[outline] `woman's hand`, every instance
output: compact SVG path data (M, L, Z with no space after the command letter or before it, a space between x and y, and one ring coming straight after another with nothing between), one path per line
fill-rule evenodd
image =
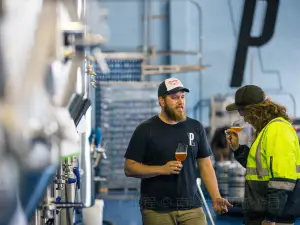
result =
M230 149L231 147L234 151L238 149L239 145L239 138L237 133L233 132L232 131L231 129L227 129L225 132L226 134L226 138L228 145L229 143Z

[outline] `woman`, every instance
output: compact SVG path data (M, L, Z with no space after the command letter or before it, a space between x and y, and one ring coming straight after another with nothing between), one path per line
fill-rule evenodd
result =
M216 129L211 142L211 146L214 157L214 160L217 162L231 161L232 159L232 153L227 142L226 137L224 132L230 127L227 126L226 126Z
M252 125L255 130L255 140L250 148L245 145L239 145L238 135L228 128L226 137L229 144L234 153L235 159L243 166L247 169L246 176L244 207L245 221L246 225L257 225L294 224L295 221L294 216L297 207L289 202L296 202L295 196L300 196L300 193L295 193L296 189L299 185L300 171L300 152L297 135L291 124L291 120L287 115L285 107L279 105L271 101L267 98L261 88L254 85L247 85L237 90L235 97L235 103L228 105L225 110L229 111L238 110L239 114L244 117L245 121Z

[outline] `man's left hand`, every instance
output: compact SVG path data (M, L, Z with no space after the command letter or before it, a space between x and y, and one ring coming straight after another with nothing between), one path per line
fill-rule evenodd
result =
M228 212L228 208L226 207L231 206L232 208L232 204L227 201L226 199L222 198L217 198L217 199L213 201L212 206L215 212L218 213L226 213Z
M273 222L268 222L265 220L264 220L261 225L275 225L277 223Z

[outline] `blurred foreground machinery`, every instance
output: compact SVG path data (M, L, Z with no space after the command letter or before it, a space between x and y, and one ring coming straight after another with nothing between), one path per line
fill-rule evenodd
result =
M94 181L103 179L94 176L94 167L100 162L100 157L105 156L105 151L100 145L101 138L92 126L91 99L92 91L88 76L88 64L87 53L92 54L105 72L106 64L99 49L104 40L101 36L88 33L86 25L86 1L59 0L61 1L45 0L23 1L1 1L1 37L0 106L0 133L1 137L0 158L1 185L0 190L0 224L56 224L95 224L102 224L101 214L103 206L102 200L95 200ZM93 213L93 207L97 207L97 214ZM19 27L17 35L14 27ZM19 26L25 22L26 26Z

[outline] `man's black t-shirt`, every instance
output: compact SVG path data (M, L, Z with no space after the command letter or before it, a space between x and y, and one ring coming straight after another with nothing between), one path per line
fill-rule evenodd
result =
M133 160L146 165L163 165L170 161L175 161L175 152L179 143L184 143L188 145L187 158L182 162L183 166L179 175L163 175L150 178L142 179L141 184L141 193L140 204L142 208L153 209L187 209L201 207L200 195L197 188L196 181L197 163L196 159L208 157L211 153L204 129L200 122L190 118L188 118L183 122L172 125L164 123L157 115L140 124L136 129L133 134L124 158Z

